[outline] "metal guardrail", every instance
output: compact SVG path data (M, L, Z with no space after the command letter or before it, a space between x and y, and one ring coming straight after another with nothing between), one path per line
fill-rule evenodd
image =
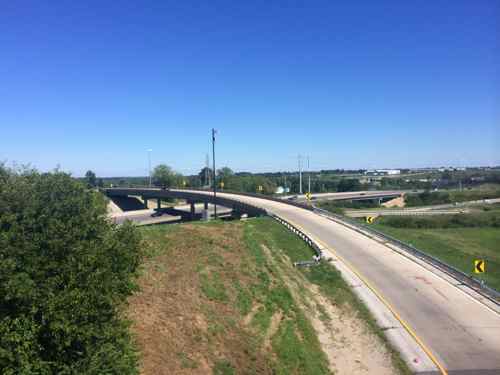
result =
M477 279L454 267L418 249L413 246L393 237L354 220L343 217L320 208L314 207L314 211L328 217L334 221L344 225L349 224L354 227L353 229L363 234L367 232L380 238L385 242L391 243L414 256L428 263L461 282L489 300L500 306L500 292L489 286L482 280Z
M270 214L271 217L286 227L292 232L302 239L314 251L315 255L312 260L299 261L292 263L296 267L301 266L308 267L319 264L320 260L324 259L324 255L320 247L306 234L292 224L278 216L273 214Z

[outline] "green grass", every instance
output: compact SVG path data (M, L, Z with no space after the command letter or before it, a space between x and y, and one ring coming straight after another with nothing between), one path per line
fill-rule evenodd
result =
M229 362L225 360L221 360L217 362L216 363L213 369L213 374L216 375L234 375L235 371L230 362Z
M200 274L201 290L209 300L216 301L224 302L228 301L228 297L225 290L225 284L221 281L219 273L215 272L209 273L211 274L203 273Z
M500 290L500 229L488 227L470 228L415 229L413 228L395 228L380 224L374 224L375 228L396 238L412 245L421 250L426 252L451 265L477 278L485 280L488 284L498 290ZM482 274L477 274L473 273L474 259L486 259L486 273Z
M247 222L245 226L244 239L246 245L252 255L259 270L257 274L258 282L252 286L249 292L262 306L258 309L251 323L264 335L270 325L272 316L280 311L284 315L278 330L271 340L273 350L276 354L276 360L273 367L276 374L329 374L328 362L312 326L294 300L290 292L281 277L278 269L270 261L263 252L261 244L270 245L269 241L279 232L280 227L275 222L268 218L259 218ZM287 236L287 242L281 245L294 250L298 254L305 251L302 256L310 252L297 237ZM273 251L277 248L268 246ZM241 304L247 306L246 302Z
M365 321L370 331L380 337L388 349L393 363L396 369L402 374L411 374L411 372L398 353L387 340L384 334L367 308L355 295L343 279L339 271L337 271L331 264L322 263L318 266L307 268L301 268L300 270L309 281L319 287L322 293L330 299L334 304L345 308L354 310L358 317ZM291 262L312 258L313 252L311 248L303 241L280 224L275 221L268 218L257 219L252 221L253 233L252 238L258 238L260 243L263 243L272 250L276 251L280 250L288 256ZM289 341L294 341L293 335L284 328L280 334L284 336L277 344L285 346L281 349L277 348L283 358L289 359L291 350ZM294 353L300 356L300 353Z

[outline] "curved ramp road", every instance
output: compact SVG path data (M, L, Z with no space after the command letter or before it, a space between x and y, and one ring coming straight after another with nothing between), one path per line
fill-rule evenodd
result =
M500 374L500 315L434 273L380 243L337 223L307 210L282 203L257 198L224 193L217 193L221 197L233 199L261 207L289 221L297 224L309 234L339 255L357 269L384 297L410 326L450 374L463 375L474 374L481 375Z

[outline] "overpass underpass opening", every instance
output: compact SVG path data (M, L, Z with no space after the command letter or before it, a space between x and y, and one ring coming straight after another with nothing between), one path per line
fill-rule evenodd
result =
M214 215L214 209L211 196L207 196L205 200L195 199L180 199L184 204L166 206L163 204L166 199L169 203L178 198L166 197L169 191L158 191L158 194L150 194L146 195L136 194L125 194L125 192L119 192L119 194L105 194L114 202L120 203L125 212L119 213L110 213L112 220L116 223L120 224L129 219L139 225L166 224L171 224L199 220L207 221L212 219ZM263 215L265 212L256 208L243 203L231 202L224 202L218 199L217 204L218 218L225 220L243 219ZM126 203L124 207L123 202Z

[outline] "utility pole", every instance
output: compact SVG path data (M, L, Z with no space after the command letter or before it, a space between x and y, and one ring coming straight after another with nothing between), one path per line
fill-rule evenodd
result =
M206 186L210 186L210 178L209 163L209 156L207 152L206 156L206 160L205 177L204 182Z
M213 201L214 207L214 218L217 219L217 213L216 194L217 186L216 181L216 177L215 150L215 136L217 132L213 127L212 130L212 144L213 164L213 175L212 173L213 179L213 189L214 203Z
M311 191L311 177L310 166L309 161L310 163L309 156L307 156L307 160L308 176L308 192L310 195Z
M149 180L149 186L151 189L152 184L152 180L151 165L151 155L152 149L149 149L147 150L148 154L148 162Z
M301 167L302 165L301 160L301 156L299 153L298 157L298 161L299 175L299 194L302 195L302 172Z

